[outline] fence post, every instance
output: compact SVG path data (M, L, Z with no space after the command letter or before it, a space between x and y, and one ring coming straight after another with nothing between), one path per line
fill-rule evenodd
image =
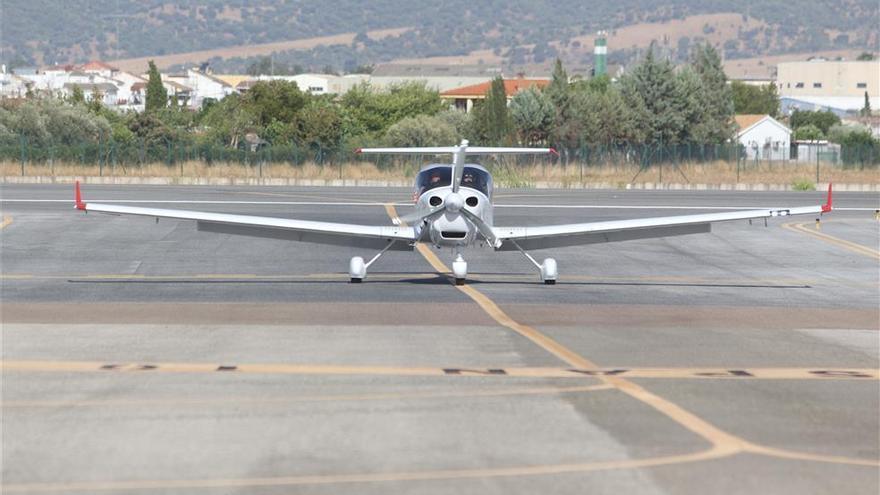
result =
M20 158L21 172L21 176L25 176L25 163L26 157L25 159L26 147L26 139L24 134L20 134Z
M817 186L820 179L820 162L819 158L820 154L819 151L819 147L817 144L816 149L816 180Z

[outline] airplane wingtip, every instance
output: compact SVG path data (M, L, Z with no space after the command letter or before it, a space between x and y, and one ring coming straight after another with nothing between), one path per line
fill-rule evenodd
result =
M822 211L823 213L832 211L833 204L832 191L832 184L833 183L829 182L827 194L827 198L826 202L822 207Z

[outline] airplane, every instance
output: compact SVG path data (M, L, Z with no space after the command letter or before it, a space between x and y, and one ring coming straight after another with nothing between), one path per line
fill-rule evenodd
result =
M463 248L486 247L499 251L519 251L537 269L544 284L554 285L559 277L555 258L546 258L539 264L529 251L589 244L684 235L710 232L712 222L763 219L830 212L832 208L832 190L829 184L825 205L788 208L768 208L726 212L539 226L494 226L493 215L494 186L491 173L484 166L466 162L468 156L514 154L557 154L553 148L473 147L464 139L459 145L446 147L386 148L357 149L357 154L452 155L452 162L425 165L416 176L414 194L415 212L391 220L392 225L362 225L256 216L127 206L84 202L78 180L75 185L75 208L81 211L152 217L195 221L198 231L345 246L379 251L368 262L359 256L352 257L349 264L350 283L361 283L366 277L368 268L389 250L412 251L417 243L428 243L438 248L450 247L454 250L453 275L457 286L465 283L469 267L462 254Z

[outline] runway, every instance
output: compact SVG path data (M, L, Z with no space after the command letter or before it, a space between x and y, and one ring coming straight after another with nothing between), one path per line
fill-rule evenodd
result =
M2 297L2 493L354 493L696 493L876 493L880 487L880 315L878 194L835 193L835 208L816 228L814 217L720 224L709 234L550 250L533 254L557 258L561 278L556 286L542 286L533 267L518 253L468 250L469 284L456 288L447 275L453 253L429 248L384 254L361 285L348 284L348 258L375 254L346 248L199 233L192 223L82 213L72 209L72 187L59 185L1 185L0 290ZM84 186L85 200L365 224L390 224L389 212L408 213L410 193L407 189L141 186ZM823 203L822 192L742 192L503 190L496 195L495 225L539 225Z

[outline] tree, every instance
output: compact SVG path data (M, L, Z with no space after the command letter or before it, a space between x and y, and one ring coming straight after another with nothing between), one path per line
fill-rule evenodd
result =
M168 94L162 83L161 76L152 59L149 63L149 76L146 88L146 92L145 111L149 113L166 107L168 102Z
M668 60L657 60L654 55L653 44L644 59L637 65L621 80L624 99L627 104L637 112L644 125L646 138L651 143L664 143L673 144L678 142L687 123L681 110L680 92L672 65Z
M506 92L503 79L498 75L492 82L484 101L473 110L474 114L475 132L479 141L487 145L502 145L510 138L512 124L508 113Z
M873 53L867 52L863 52L857 57L856 61L873 61L875 57Z
M243 97L242 103L254 115L261 126L266 126L275 120L285 123L291 123L295 121L298 113L306 106L309 96L301 91L295 82L280 80L271 80L269 81L259 81L253 85Z
M404 118L422 114L433 115L443 110L445 106L437 91L427 88L424 83L413 82L392 86L384 91L377 91L368 84L364 83L352 89L342 96L341 103L343 109L357 133L368 133L376 137L381 137L389 127Z
M417 116L404 118L390 127L385 136L385 140L389 146L402 147L435 146L448 146L457 142L457 133L455 128L446 120L440 116L417 115Z
M872 110L871 108L869 95L867 91L865 91L864 96L864 103L863 107L860 111L860 114L864 117L870 117L872 114Z
M579 119L578 126L582 131L584 142L593 145L601 145L608 146L623 142L640 142L644 140L643 132L637 122L635 113L630 110L623 98L618 88L612 86L604 91L587 90L579 92L575 95L573 105L575 112Z
M794 130L794 140L820 140L825 138L824 134L821 129L816 126L812 124L808 124L798 128Z
M555 111L553 126L550 135L550 141L564 150L577 145L581 135L580 122L574 113L573 104L573 89L561 60L557 58L554 67L550 84L543 90L553 104Z
M81 86L78 85L74 85L71 94L69 98L69 102L74 105L85 104L85 98L84 93Z
M545 142L551 131L555 115L555 109L549 97L536 88L532 87L518 93L512 98L509 109L513 125L519 136L520 142L525 145L534 145Z
M736 114L766 114L776 118L779 113L780 103L779 98L775 84L770 84L762 86L749 85L738 81L733 81L731 85L733 96L734 109Z
M830 111L807 111L795 110L790 117L789 121L791 128L796 129L806 126L812 125L819 129L821 133L827 135L831 127L841 123L841 119L837 115Z
M336 151L341 145L344 135L344 128L343 119L337 107L324 99L315 99L301 111L301 117L298 122L298 139L300 144L318 149L322 151Z
M694 52L691 66L698 76L701 82L700 93L696 96L700 106L700 118L691 132L695 140L703 144L723 142L733 136L733 127L734 105L733 94L718 53L710 44L705 43L698 46Z

